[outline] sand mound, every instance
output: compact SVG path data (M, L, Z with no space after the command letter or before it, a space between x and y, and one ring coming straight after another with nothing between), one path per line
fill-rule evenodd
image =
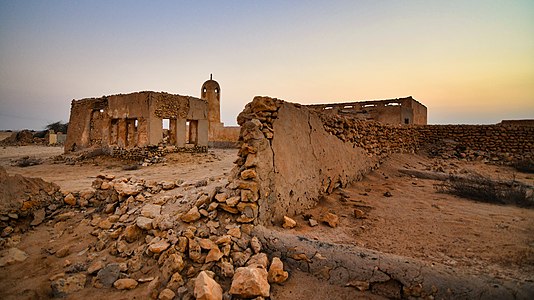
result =
M0 215L11 213L22 212L47 205L52 202L59 191L59 186L53 183L46 182L40 178L31 178L18 175L14 175L10 176L3 167L0 166Z

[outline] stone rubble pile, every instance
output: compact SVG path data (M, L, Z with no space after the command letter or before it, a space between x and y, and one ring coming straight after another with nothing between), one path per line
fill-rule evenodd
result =
M271 284L284 282L288 277L281 260L275 257L271 259L262 250L262 243L251 234L258 211L259 190L253 164L235 168L227 187L217 186L208 190L201 189L207 184L206 179L198 182L166 181L158 182L132 178L116 178L112 175L101 174L92 183L93 190L89 191L60 194L61 202L43 210L41 215L33 214L36 226L45 220L56 222L74 217L76 208L86 212L84 221L94 228L91 234L97 240L84 252L89 263L76 267L68 266L69 270L51 277L51 286L55 296L65 296L84 288L86 282L96 288L134 289L149 284L151 293L147 297L155 299L193 299L220 299L269 297ZM193 198L186 199L182 196L161 196L157 194L178 188L190 191ZM70 253L68 248L53 251L56 257L67 257ZM111 254L116 260L99 260L99 252ZM69 212L59 213L61 208L71 208ZM177 206L182 209L170 209Z
M129 161L142 161L144 166L165 161L165 155L172 153L208 153L208 147L204 146L179 147L173 146L148 146L146 147L135 147L130 149L126 149L118 147L110 148L107 151L110 156L118 158Z

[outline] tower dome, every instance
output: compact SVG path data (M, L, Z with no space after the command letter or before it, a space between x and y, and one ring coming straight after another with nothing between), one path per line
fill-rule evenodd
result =
M212 74L210 74L210 79L205 82L204 83L201 88L201 99L208 101L208 119L210 124L216 123L220 123L220 86L217 81L212 79Z

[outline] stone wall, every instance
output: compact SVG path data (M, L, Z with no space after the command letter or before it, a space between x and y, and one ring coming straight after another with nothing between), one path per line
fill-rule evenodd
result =
M240 139L243 143L239 152L239 158L233 172L234 181L228 187L241 190L241 201L258 202L259 210L257 222L262 224L280 223L284 215L292 215L300 213L316 205L321 195L359 179L372 168L377 165L377 158L370 155L362 148L341 140L326 131L319 114L304 106L266 97L255 97L238 117L238 123L242 126Z
M432 154L447 158L477 159L495 163L506 163L533 158L534 140L534 128L522 126L476 125L390 125L372 121L362 121L356 117L315 110L304 106L266 97L255 97L238 117L238 122L241 126L239 157L230 179L229 190L234 194L239 194L241 203L253 203L255 222L261 224L280 223L284 215L289 216L300 213L316 205L319 198L337 188L362 178L364 174L376 167L391 153L413 153L423 147Z
M511 163L524 160L534 159L534 127L528 126L503 126L498 124L496 125L431 125L416 127L414 128L419 135L420 146L426 147L432 154L438 155L444 158L460 158L470 160L481 160L490 161L496 163Z
M412 153L420 149L424 149L432 155L447 159L452 158L483 161L502 164L508 164L523 160L534 159L534 127L530 126L514 125L515 126L491 125L416 125L409 126L384 124L372 121L362 121L350 116L331 114L320 114L327 132L331 133L343 141L351 143L366 150L369 155L376 156L382 159L393 153Z

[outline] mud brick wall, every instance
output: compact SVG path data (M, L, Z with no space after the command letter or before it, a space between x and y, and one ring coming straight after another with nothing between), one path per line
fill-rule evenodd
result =
M238 122L241 126L240 140L242 143L237 161L231 177L235 178L228 187L232 189L241 189L241 201L258 202L259 212L257 222L261 224L280 223L284 215L295 215L315 206L321 195L329 193L335 188L344 186L351 182L361 179L363 175L378 164L377 159L370 156L365 149L344 141L327 132L317 112L303 106L267 97L255 97L238 117Z
M534 159L534 127L526 126L479 125L429 125L417 127L421 145L428 148L432 154L438 155L444 158L464 158L470 160L488 160L492 162L503 163L509 163L523 160Z

